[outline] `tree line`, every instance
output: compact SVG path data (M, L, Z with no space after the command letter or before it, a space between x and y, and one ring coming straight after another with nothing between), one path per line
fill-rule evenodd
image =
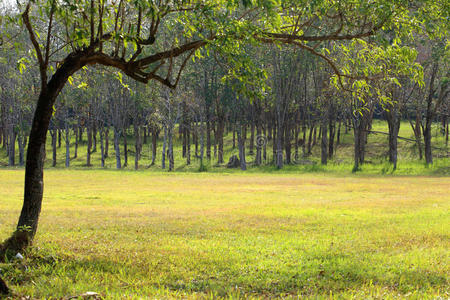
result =
M213 160L219 165L227 162L224 156L224 136L232 134L232 149L238 149L237 165L244 171L247 167L246 153L254 156L253 165L274 164L279 168L309 157L315 144L320 146L322 164L333 158L341 139L341 133L354 132L354 163L356 171L364 162L367 141L375 111L387 121L389 130L387 141L389 161L397 168L397 143L401 120L408 120L415 136L419 159L432 164L431 123L439 121L447 145L449 108L448 83L445 78L448 64L433 59L431 52L440 50L437 45L434 50L422 48L419 57L425 71L425 84L421 86L404 76L398 78L399 84L387 86L393 100L383 105L377 97L370 97L363 103L350 97L344 92L333 89L329 84L331 70L312 55L299 51L281 51L268 47L265 56L268 90L264 94L253 97L241 94L233 83L222 80L227 73L227 67L216 57L202 56L194 69L187 69L184 79L180 82L178 90L174 91L163 87L142 85L100 68L93 70L84 70L82 75L71 79L71 83L61 95L61 100L55 104L53 116L49 126L52 154L52 167L57 165L57 148L65 147L65 167L70 167L70 160L78 157L78 145L85 139L87 143L86 154L86 166L92 166L91 154L98 151L102 168L109 156L114 158L118 169L133 164L137 170L144 145L151 145L151 165L156 164L157 152L161 152L161 167L170 171L174 169L173 138L177 133L182 141L182 156L190 166L192 157L198 158L202 169L204 159ZM11 63L1 64L5 75L2 79L0 141L8 157L8 165L24 165L26 146L35 106L29 91L34 89L33 84L23 80L19 65ZM129 162L128 155L129 151L134 152L134 162ZM128 135L133 135L133 144L129 146ZM158 149L158 139L163 139L162 148ZM19 153L19 161L15 162L17 148ZM269 141L273 149L268 149Z

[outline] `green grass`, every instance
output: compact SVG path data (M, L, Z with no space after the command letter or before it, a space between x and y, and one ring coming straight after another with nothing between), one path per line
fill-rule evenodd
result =
M77 295L94 290L107 299L176 298L302 297L316 299L433 299L450 297L448 281L450 237L450 177L353 175L349 172L294 174L288 168L286 173L262 172L234 173L173 173L140 171L86 170L49 169L45 174L45 194L39 230L34 246L24 261L14 261L0 265L2 275L11 285L16 297L28 295L34 298L57 298ZM23 188L23 170L1 170L0 175L0 239L4 239L12 232L20 211Z

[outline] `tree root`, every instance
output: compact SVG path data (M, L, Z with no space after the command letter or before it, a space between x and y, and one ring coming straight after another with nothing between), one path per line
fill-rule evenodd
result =
M1 277L0 278L0 295L7 295L11 292L10 291L8 287Z
M29 233L30 232L17 230L13 234L10 238L6 239L0 246L0 262L4 262L6 257L10 258L15 256L17 253L22 252L22 253L29 247L31 243L31 239Z

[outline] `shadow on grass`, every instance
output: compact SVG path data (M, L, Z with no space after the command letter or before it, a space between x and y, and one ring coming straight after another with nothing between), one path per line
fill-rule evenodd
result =
M61 297L93 289L101 294L131 291L145 296L148 289L178 293L198 293L223 297L232 295L245 296L249 295L271 297L288 294L295 295L317 295L330 293L337 294L349 291L359 291L373 287L380 287L398 294L404 294L432 288L437 290L446 288L447 279L443 274L421 269L412 270L406 265L389 265L377 264L373 261L360 261L350 254L305 252L297 264L280 261L276 264L266 266L248 261L245 257L227 256L222 257L219 264L216 258L202 256L198 253L190 253L197 258L192 265L182 261L175 261L171 255L155 264L129 261L104 257L76 258L68 256L43 253L34 250L26 260L2 265L2 275L15 289L14 285L23 287L27 290L42 297Z

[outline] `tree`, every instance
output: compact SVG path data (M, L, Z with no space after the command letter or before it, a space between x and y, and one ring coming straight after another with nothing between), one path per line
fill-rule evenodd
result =
M199 48L208 47L227 54L238 71L243 69L242 61L235 55L241 52L243 43L282 43L294 45L321 57L333 65L332 61L317 49L320 42L329 40L342 41L373 36L382 29L393 29L406 32L412 28L407 24L414 24L421 15L415 12L440 10L441 3L428 0L417 1L418 10L410 10L409 1L386 0L342 1L322 0L309 3L301 1L260 1L252 2L245 0L242 5L236 1L223 2L218 0L177 1L171 0L162 2L122 0L114 2L95 0L67 1L48 0L38 0L24 2L18 1L19 19L26 29L34 49L41 80L40 90L28 143L25 178L24 202L15 234L3 244L1 257L6 250L25 248L32 240L37 229L43 194L43 163L46 137L56 99L71 76L86 66L98 64L117 69L133 79L145 83L156 81L171 88L175 88L188 61ZM231 71L231 75L251 86L253 74L249 65L244 67L250 71L243 74ZM158 39L160 31L171 31L171 36L162 44ZM334 70L339 79L350 76L342 73L335 66Z

